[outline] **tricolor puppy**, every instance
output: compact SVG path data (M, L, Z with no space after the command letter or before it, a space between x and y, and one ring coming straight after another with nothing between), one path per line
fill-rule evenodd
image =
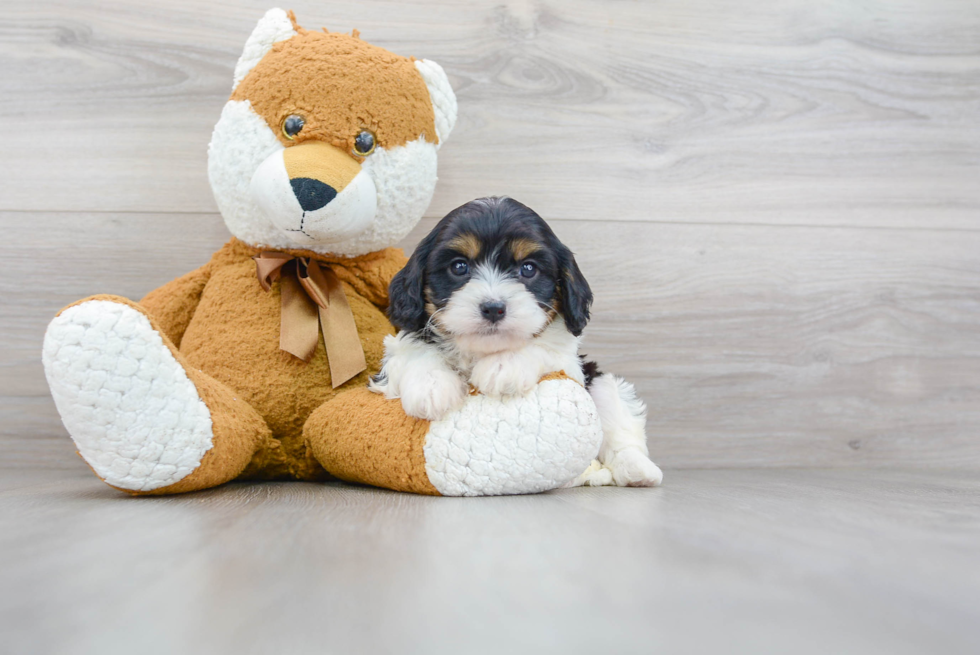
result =
M471 385L488 396L522 395L530 391L544 374L561 371L586 386L595 401L604 433L598 461L577 480L577 484L651 486L661 483L662 471L648 458L645 430L646 409L629 382L610 374L601 374L593 362L585 363L579 355L580 336L588 321L593 295L570 250L562 244L541 217L523 204L508 198L482 198L451 211L419 245L404 268L390 283L388 317L400 332L386 338L382 371L371 381L371 390L399 399L408 415L436 421L463 402Z

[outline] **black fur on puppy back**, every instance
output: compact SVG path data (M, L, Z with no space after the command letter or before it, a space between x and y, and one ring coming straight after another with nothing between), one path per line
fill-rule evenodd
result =
M590 388L594 380L603 374L599 368L597 362L585 359L588 355L580 354L579 357L582 364L582 368L585 379L585 388Z

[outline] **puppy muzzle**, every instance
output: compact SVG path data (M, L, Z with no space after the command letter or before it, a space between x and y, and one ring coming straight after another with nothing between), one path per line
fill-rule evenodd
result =
M495 325L506 317L506 303L500 301L493 300L485 301L480 304L479 308L482 318L491 325Z
M364 232L374 220L377 212L377 192L373 180L357 161L339 149L323 142L309 141L272 153L255 171L250 184L250 194L259 208L273 224L299 246L340 242Z

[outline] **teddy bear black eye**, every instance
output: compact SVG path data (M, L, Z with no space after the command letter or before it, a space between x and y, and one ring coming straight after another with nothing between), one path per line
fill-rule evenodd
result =
M530 262L526 262L522 264L520 271L520 275L525 278L531 278L535 276L537 272L537 267L534 263Z
M294 114L288 116L283 120L282 127L282 131L288 140L293 140L297 134L301 131L305 124L305 120L301 116Z
M467 262L463 260L454 260L450 265L450 269L452 273L458 276L462 276L467 274L469 269Z
M354 149L356 154L366 157L372 153L376 146L376 141L375 136L370 130L363 130L355 137L354 144Z

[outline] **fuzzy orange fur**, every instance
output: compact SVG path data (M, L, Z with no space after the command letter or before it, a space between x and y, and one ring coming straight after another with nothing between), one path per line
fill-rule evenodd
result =
M399 56L346 34L318 32L300 29L297 35L274 46L242 81L231 96L232 100L248 100L253 108L265 121L285 146L315 140L330 144L360 160L354 152L354 139L363 128L374 132L378 145L387 148L404 144L422 137L433 144L438 142L428 90L412 59ZM294 140L287 139L281 129L282 121L292 113L302 116L306 124Z

